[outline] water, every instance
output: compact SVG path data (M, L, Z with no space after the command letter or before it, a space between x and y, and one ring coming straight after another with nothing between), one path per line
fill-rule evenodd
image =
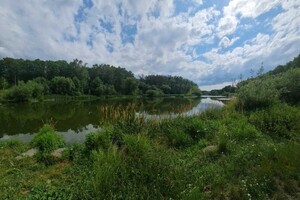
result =
M143 115L147 119L160 119L174 117L181 115L188 116L197 114L211 108L218 108L224 105L221 101L211 99L208 97L206 98L156 98L152 99L108 100L82 101L75 101L61 102L57 101L49 102L42 102L22 104L4 104L0 105L0 141L11 139L18 139L24 142L29 142L43 125L44 123L49 122L55 123L55 127L58 133L63 136L67 144L82 142L88 133L101 129L100 125L103 118L103 114L101 111L103 106L122 107L132 104L137 105L136 117Z

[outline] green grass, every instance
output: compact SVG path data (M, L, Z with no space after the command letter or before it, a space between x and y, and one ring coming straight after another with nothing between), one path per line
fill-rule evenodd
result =
M9 199L107 199L300 199L300 144L299 136L300 130L299 107L290 106L285 104L279 104L263 109L244 112L236 111L234 102L219 110L210 110L198 116L153 121L143 122L132 117L130 107L127 114L118 110L111 114L116 116L116 120L111 124L107 124L102 131L88 135L84 144L79 144L68 147L65 157L49 166L33 158L18 160L15 157L30 147L15 141L4 142L0 143L0 196ZM277 123L281 125L272 126Z

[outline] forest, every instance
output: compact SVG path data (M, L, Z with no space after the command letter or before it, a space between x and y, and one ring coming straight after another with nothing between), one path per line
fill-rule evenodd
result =
M71 96L90 95L98 96L125 95L145 95L149 97L173 94L178 94L201 95L201 92L197 85L191 81L178 76L149 75L136 78L132 72L120 67L103 64L96 64L91 67L89 67L81 61L76 59L71 62L61 61L25 60L21 59L4 58L0 60L0 89L5 90L3 99L16 102L28 101L30 99L41 99L46 95L67 95Z

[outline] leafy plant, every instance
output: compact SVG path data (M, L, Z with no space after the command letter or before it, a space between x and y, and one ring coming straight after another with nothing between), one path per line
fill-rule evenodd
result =
M42 162L43 162L48 165L54 163L57 159L53 156L51 154L54 150L64 146L64 141L62 137L57 134L52 126L48 124L45 124L40 130L38 134L34 137L31 143L32 146L38 148L39 150L37 154L37 159Z

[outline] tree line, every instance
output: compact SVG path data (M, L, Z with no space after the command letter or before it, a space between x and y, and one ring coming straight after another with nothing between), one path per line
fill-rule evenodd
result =
M120 67L117 67L105 64L94 64L91 68L80 60L76 59L69 63L63 60L56 61L30 60L7 58L0 59L0 89L5 90L5 99L12 101L26 101L31 98L40 98L44 96L53 94L58 95L68 95L72 96L89 95L99 96L116 95L142 95L155 96L169 94L189 94L200 95L201 93L197 85L193 82L178 76L171 76L155 75L143 76L136 78L132 72Z
M275 69L268 72L264 74L260 72L257 77L253 77L241 82L237 84L237 94L240 103L240 107L244 109L249 110L268 107L273 105L279 102L285 102L290 104L299 105L300 101L300 54L291 61L284 65L278 65Z

